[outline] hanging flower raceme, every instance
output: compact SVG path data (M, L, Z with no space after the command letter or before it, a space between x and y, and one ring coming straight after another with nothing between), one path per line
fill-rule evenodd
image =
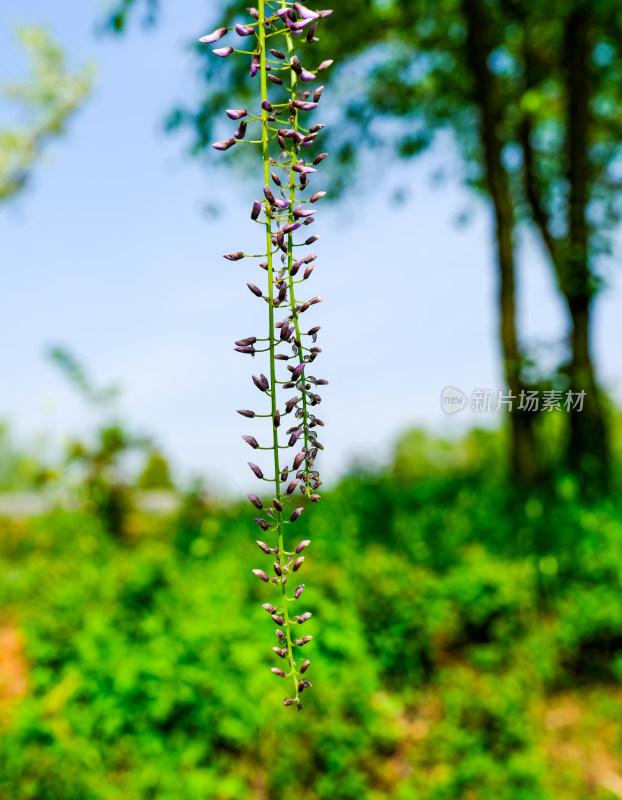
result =
M259 579L280 589L280 605L263 604L277 627L278 646L272 649L288 668L273 667L270 672L293 683L292 694L283 704L301 709L300 693L312 685L301 677L311 662L298 656L298 649L308 644L314 637L293 635L312 615L308 611L292 616L290 603L298 601L306 585L300 583L289 597L286 582L301 569L306 558L299 555L311 542L306 538L289 551L285 549L285 526L295 524L305 510L304 504L295 508L294 497L299 492L312 503L319 502L321 481L314 462L323 448L315 430L325 424L313 412L322 400L315 388L328 382L307 372L322 350L316 344L319 327L305 324L307 310L322 300L318 295L302 301L298 295L300 284L307 282L313 271L317 255L305 252L320 236L303 234L304 227L314 223L316 208L308 208L326 195L322 190L311 194L310 186L326 153L312 154L324 124L309 124L308 119L318 106L324 87L311 85L333 62L325 60L312 70L305 50L315 42L319 23L333 12L329 10L312 10L297 2L259 0L259 7L246 9L252 19L229 28L221 27L199 40L211 45L229 34L243 40L243 49L237 50L234 43L212 49L215 55L224 59L235 53L249 60L251 78L259 77L257 110L227 109L227 116L240 124L234 135L212 146L223 151L237 145L260 145L263 162L263 196L253 203L250 219L265 227L265 253L255 257L238 250L223 257L230 261L259 257L259 267L267 273L260 285L248 282L248 290L268 304L268 336L249 336L235 342L235 351L247 355L268 354L267 375L251 376L256 389L264 395L262 409L237 411L246 418L264 417L269 421L265 441L248 434L241 437L254 450L271 451L269 473L251 461L248 466L260 481L273 485L273 498L267 502L256 494L247 495L254 508L264 514L254 520L269 542L257 541L259 547L273 562L268 568L252 570ZM257 137L246 138L247 128L257 127ZM281 451L293 448L292 459L282 458Z

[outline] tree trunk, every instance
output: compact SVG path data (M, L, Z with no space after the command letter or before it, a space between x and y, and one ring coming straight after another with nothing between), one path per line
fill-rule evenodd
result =
M481 138L488 188L494 208L498 273L499 329L505 379L509 390L518 398L524 387L521 377L522 358L516 333L514 233L515 220L508 178L502 159L503 144L498 132L503 112L498 103L493 77L488 68L487 62L492 49L492 42L486 34L486 18L481 0L462 0L462 7L467 27L467 44L475 82L474 93L481 117ZM510 417L511 447L511 464L513 476L521 482L530 483L538 476L540 464L535 441L533 413L518 412L515 404Z
M568 182L570 189L568 208L568 246L565 255L563 288L571 320L570 344L572 353L569 368L570 389L574 392L586 392L582 410L571 410L567 451L568 466L580 476L583 482L597 488L606 486L609 473L609 442L605 416L591 356L591 308L594 290L589 261L589 230L586 213L589 200L590 166L588 157L589 139L589 108L590 98L589 75L590 42L588 17L584 12L578 11L571 16L568 23L565 46L567 101Z

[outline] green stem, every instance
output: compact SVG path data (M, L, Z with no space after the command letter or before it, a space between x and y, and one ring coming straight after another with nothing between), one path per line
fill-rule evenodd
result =
M292 146L289 182L290 187L289 192L290 204L288 218L290 224L294 222L293 212L295 205L295 189L297 174L293 168L296 164L296 147L295 140L292 140ZM293 277L289 274L289 291L293 322L298 341L302 343L298 318L295 309L296 304L294 282ZM307 425L308 415L306 390L303 389L302 394L303 421L304 427L304 443L306 454L309 454L309 442ZM291 34L287 31L286 35L288 63L291 63L294 53L294 46ZM293 262L293 237L290 233L288 237L288 269L290 272ZM292 98L295 99L298 77L295 71L290 69ZM293 130L298 131L298 113L295 113L292 125ZM298 350L299 365L305 363L301 346ZM305 457L305 482L308 487L308 463ZM286 5L282 0L282 8Z
M274 279L272 249L272 209L266 200L266 236L268 271L269 305L270 372L275 478L275 499L281 499L278 432L274 424L274 416L277 410L276 397L277 382L275 370L274 317L273 285ZM258 33L260 52L261 103L268 100L267 87L265 13L265 0L259 0ZM283 597L283 615L287 646L287 652L294 683L295 698L298 702L298 678L293 653L286 589L282 578L280 584ZM262 112L262 145L264 169L264 185L270 185L268 113L264 108ZM276 511L277 517L278 541L279 553L284 578L287 574L283 568L285 563L281 555L284 551L283 521L281 512Z

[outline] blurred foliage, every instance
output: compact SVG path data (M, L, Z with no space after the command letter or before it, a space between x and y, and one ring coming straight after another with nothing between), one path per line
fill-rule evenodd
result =
M168 462L164 456L158 450L152 450L146 454L146 462L138 478L137 487L142 490L163 489L174 489Z
M5 201L21 192L27 185L35 164L39 161L48 142L64 133L69 119L84 102L92 88L92 69L84 68L74 74L68 70L64 53L43 27L29 27L18 30L18 38L28 57L30 72L29 78L21 83L13 83L3 86L1 92L17 109L20 122L0 129L0 202Z
M95 385L75 356L64 348L57 346L49 350L50 360L61 369L69 381L79 392L89 407L96 411L100 419L93 434L70 440L67 444L64 475L77 492L85 510L98 516L109 533L121 538L131 533L130 514L133 507L133 483L128 463L137 456L145 460L138 481L138 488L145 489L173 487L166 460L157 450L149 437L133 433L120 418L115 406L120 390L117 386L99 387Z
M33 448L32 452L27 452L12 440L9 424L0 422L0 491L20 491L37 489L41 488L54 478L53 470L44 465L42 456Z
M179 800L231 800L296 796L302 800L561 800L606 799L613 777L620 774L622 730L617 707L622 666L622 504L617 496L585 506L566 476L558 475L548 489L522 496L509 490L495 464L500 444L492 433L474 432L454 446L417 432L403 436L390 469L353 472L296 524L298 537L313 540L301 577L308 585L298 604L314 614L304 629L315 637L306 648L313 687L301 715L280 707L286 690L268 671L274 662L272 626L261 607L272 591L250 573L265 558L255 546L248 503L225 503L207 498L199 483L187 495L178 514L164 521L135 517L133 538L121 544L106 528L101 514L60 512L26 522L3 520L0 538L0 599L5 623L24 632L28 691L24 697L2 700L3 661L0 657L0 796L18 800Z

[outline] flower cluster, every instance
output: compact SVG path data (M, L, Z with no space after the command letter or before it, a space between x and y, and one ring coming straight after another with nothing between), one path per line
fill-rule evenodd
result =
M270 421L271 439L264 446L252 435L242 436L252 449L272 451L269 477L258 464L248 462L257 479L273 485L273 499L268 503L255 494L248 495L249 501L264 515L254 518L261 531L272 536L272 543L257 542L263 552L274 559L272 578L262 569L252 570L261 580L280 587L280 605L263 604L277 627L278 645L272 650L287 663L287 670L274 666L271 671L279 677L293 679L293 697L286 697L284 705L302 707L300 694L312 685L302 677L311 662L299 660L294 651L310 642L313 636L295 636L293 627L305 623L312 615L308 611L292 617L289 604L299 599L305 587L300 583L289 598L285 585L301 568L306 557L300 555L311 540L301 541L292 552L284 549L284 526L296 523L305 506L286 509L298 492L313 503L318 502L321 482L314 462L322 446L315 430L325 424L314 413L322 399L316 389L328 382L309 374L308 369L322 351L316 344L319 326L303 330L302 314L324 298L315 296L302 302L297 296L298 285L307 282L313 271L317 255L305 252L320 236L306 234L306 228L315 222L315 203L324 196L323 190L311 194L310 183L326 153L309 156L324 125L307 123L307 116L317 108L324 86L311 86L333 61L323 61L313 70L303 65L297 53L314 44L319 23L331 14L331 10L311 10L300 3L283 0L259 0L259 7L246 9L253 20L229 28L221 27L199 41L213 44L231 32L246 43L243 50L229 45L214 48L214 55L225 58L236 52L250 59L250 77L260 76L261 109L254 113L245 109L227 109L227 116L240 124L232 137L213 144L214 149L225 151L239 144L261 145L264 171L263 197L253 203L250 219L265 227L266 253L252 256L238 250L223 257L232 262L248 257L261 259L258 266L266 272L263 289L249 281L248 289L268 306L268 337L247 336L235 342L235 351L255 357L256 353L268 353L268 375L253 376L254 385L267 399L265 414L243 409L237 412L246 418L265 417ZM291 464L282 464L281 451L294 448ZM257 139L250 135L253 126L257 129ZM281 400L284 391L292 395ZM285 420L292 415L290 426Z

